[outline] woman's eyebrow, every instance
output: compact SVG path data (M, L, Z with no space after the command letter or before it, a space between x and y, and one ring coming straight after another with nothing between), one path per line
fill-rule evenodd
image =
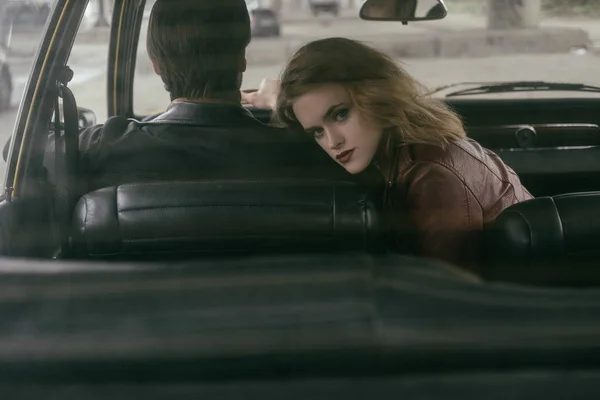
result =
M343 101L342 103L336 104L329 107L327 111L323 114L322 119L323 121L331 117L331 116L336 109L344 104Z
M321 119L324 121L330 118L334 111L339 107L345 104L343 102L341 103L330 106L327 110L323 115ZM321 127L317 126L312 126L312 127L304 129L307 133L314 130Z

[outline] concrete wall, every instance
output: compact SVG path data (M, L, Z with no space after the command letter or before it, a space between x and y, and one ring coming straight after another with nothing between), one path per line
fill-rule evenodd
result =
M488 28L493 29L529 29L539 27L541 16L541 0L488 0Z
M255 1L259 1L261 5L269 7L275 10L309 10L309 4L308 0L253 0ZM339 0L341 8L356 9L362 4L363 0Z

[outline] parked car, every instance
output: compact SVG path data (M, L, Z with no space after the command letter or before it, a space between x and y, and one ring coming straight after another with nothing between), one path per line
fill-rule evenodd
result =
M52 0L10 0L7 2L14 23L18 25L37 25L44 24L48 18L52 5Z
M10 7L12 3L5 3L3 7L0 7L0 111L10 108L14 84L11 71L8 62L8 50L11 42L14 19Z
M309 3L312 14L316 16L320 13L324 12L327 13L331 13L336 16L339 14L339 0L309 0Z
M248 10L250 16L252 36L260 37L280 36L280 26L277 15L272 9L256 5L255 6L249 5Z
M0 46L0 111L10 108L13 91L14 84L12 75L7 59L6 49Z

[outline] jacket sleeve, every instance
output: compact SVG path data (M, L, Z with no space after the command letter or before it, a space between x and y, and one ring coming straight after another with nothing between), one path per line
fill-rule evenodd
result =
M79 147L80 155L94 150L99 147L102 140L103 129L103 125L98 125L84 129L79 132ZM46 154L54 153L55 145L55 134L52 130L48 135L48 139L46 147ZM63 138L61 136L60 140L62 145Z
M92 179L97 162L95 162L99 155L106 151L107 144L122 136L129 122L125 117L116 116L109 119L103 124L96 125L79 131L79 146L80 158L79 173L81 177L81 182L86 183ZM52 130L48 135L44 160L44 165L47 171L50 182L56 182L55 177L55 135ZM6 161L10 145L11 138L9 138L3 149L3 156ZM84 186L81 190L85 190Z
M471 268L475 268L478 260L479 240L480 234L483 227L483 212L481 206L460 177L451 169L443 165L430 162L422 162L415 165L407 175L406 186L406 204L416 232L419 244L419 251L422 256L441 259L451 263Z
M97 125L80 131L80 151L84 152L92 149L100 143L102 134L102 125ZM48 140L46 148L47 153L50 152L54 153L54 145L55 147L54 138L54 133L53 131L48 134ZM12 135L8 139L4 146L3 151L3 158L5 162L7 161L9 148L10 148L10 143L12 139Z
M125 117L116 116L108 119L104 124L100 124L83 129L79 133L79 150L82 155L95 152L106 146L107 142L119 137L127 127L128 121ZM54 153L55 144L54 131L50 131L46 147L46 153ZM5 162L7 159L8 153L12 136L7 141L3 149L3 156ZM108 125L109 129L105 129Z
M102 125L97 125L80 131L79 138L80 163L78 172L83 176L82 182L86 182L90 173L89 153L95 151L99 148L102 137L103 129ZM46 151L44 159L44 165L47 171L50 182L56 182L55 173L55 135L53 131L48 136L48 141L46 147ZM85 192L85 187L80 189Z

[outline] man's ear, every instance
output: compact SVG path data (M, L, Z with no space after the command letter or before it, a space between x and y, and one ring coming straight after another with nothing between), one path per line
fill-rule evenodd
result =
M153 70L156 73L154 74L160 75L160 70L156 61L152 59L150 59L150 60L152 64Z

